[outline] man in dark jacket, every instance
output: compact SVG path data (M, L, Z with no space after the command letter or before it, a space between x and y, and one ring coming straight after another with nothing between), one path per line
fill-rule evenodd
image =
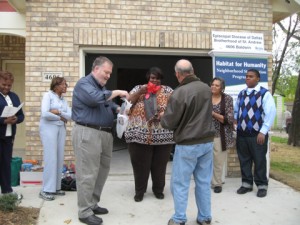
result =
M195 193L198 210L197 219L197 224L210 224L212 219L211 214L211 194L210 187L212 172L213 144L214 134L214 130L212 122L212 110L211 91L209 87L194 75L193 65L187 60L182 59L177 62L175 66L175 72L179 85L172 94L168 102L166 110L161 119L161 125L167 129L174 130L174 140L176 143L175 153L173 163L171 182L171 191L173 196L174 202L175 213L169 221L168 225L184 225L187 220L186 213L191 176L194 175L195 185L196 183Z

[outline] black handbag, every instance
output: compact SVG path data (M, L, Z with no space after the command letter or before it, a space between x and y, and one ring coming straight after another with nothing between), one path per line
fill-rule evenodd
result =
M77 191L76 186L76 179L71 177L72 176L69 176L62 178L61 183L61 190L68 191Z

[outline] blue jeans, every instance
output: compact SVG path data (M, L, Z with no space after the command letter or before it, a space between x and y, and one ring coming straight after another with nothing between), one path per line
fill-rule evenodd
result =
M172 217L173 220L178 223L185 222L187 221L186 213L188 198L191 176L193 174L195 182L195 197L198 210L197 219L198 221L202 221L211 219L211 192L210 187L213 168L212 162L213 158L213 142L203 144L187 145L176 145L173 161L171 181L171 191L173 196L175 211L175 213Z

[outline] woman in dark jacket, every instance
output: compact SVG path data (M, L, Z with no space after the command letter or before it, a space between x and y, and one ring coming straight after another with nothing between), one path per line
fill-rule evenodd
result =
M23 122L24 118L22 107L16 114L11 116L5 117L0 117L0 179L1 193L4 194L12 193L17 195L17 198L20 200L23 196L13 192L11 185L11 162L13 149L13 145L16 132L16 124ZM0 115L2 115L3 111L6 106L19 107L20 103L19 97L13 92L10 91L12 87L14 80L12 73L5 71L0 71Z

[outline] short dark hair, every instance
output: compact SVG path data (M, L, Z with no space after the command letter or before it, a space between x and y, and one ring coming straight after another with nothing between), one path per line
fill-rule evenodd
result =
M147 71L146 76L147 81L149 81L150 77L151 74L155 75L157 79L158 79L162 80L164 76L162 70L160 68L156 67L152 67Z
M14 81L14 77L12 73L8 71L0 71L0 79L9 80Z
M66 81L65 78L61 77L54 77L51 82L50 86L50 90L54 91L54 88L59 85L64 81Z
M101 56L97 57L94 61L92 67L92 71L96 66L100 66L106 62L113 66L113 64L111 60L104 56Z
M250 72L251 72L255 73L258 78L260 78L260 74L258 70L254 69L249 69L248 68L247 73Z
M211 82L211 84L216 80L220 81L220 83L222 91L226 90L225 89L225 80L223 78L219 77L214 77Z

